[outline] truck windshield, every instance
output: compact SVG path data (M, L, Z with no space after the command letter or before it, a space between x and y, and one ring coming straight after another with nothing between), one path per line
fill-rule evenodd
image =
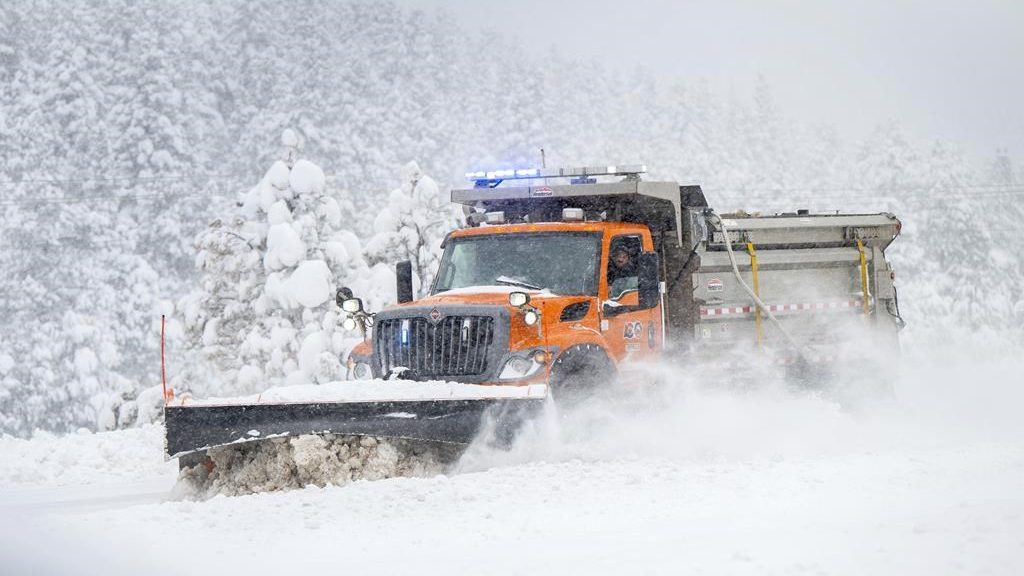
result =
M501 285L532 289L546 289L556 294L595 296L597 292L601 237L599 233L521 233L463 237L450 240L444 253L434 288L435 293L458 288Z

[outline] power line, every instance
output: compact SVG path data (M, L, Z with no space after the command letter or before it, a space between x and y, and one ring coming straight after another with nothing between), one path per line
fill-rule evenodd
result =
M948 190L969 191L976 193L993 193L1024 190L1024 185L983 185L960 184L956 185L917 186L895 187L861 188L853 187L824 187L820 188L807 186L803 187L777 188L727 188L703 187L705 192L745 194L775 194L783 192L793 192L828 196L840 193L870 193L875 195L891 193L899 193L903 195L927 195Z
M38 178L19 180L0 180L0 186L16 187L25 184L62 184L96 182L141 181L180 181L196 179L221 179L238 178L238 175L224 174L186 174L184 175L146 176L122 176L78 178Z
M1006 187L999 189L979 189L964 187L942 187L933 189L894 193L888 193L878 190L871 191L854 189L848 189L846 194L830 193L822 194L810 189L801 189L800 200L812 201L819 200L837 200L851 202L859 202L865 200L901 200L927 198L936 199L954 199L958 197L985 198L1010 197L1017 196L1024 192L1024 186L1020 187ZM744 195L752 201L761 201L778 199L780 190L743 190L713 189L709 188L704 192L712 194ZM793 201L791 194L780 198ZM957 194L947 194L952 192Z
M60 204L74 204L91 201L106 202L104 201L137 200L164 198L191 198L203 196L220 197L225 196L225 192L221 191L204 190L203 192L195 192L183 194L169 191L149 191L134 193L121 194L114 192L102 194L89 194L78 196L61 196L42 198L0 199L0 206L37 205Z
M960 189L995 189L1020 188L1024 186L1011 184L971 183L958 183L949 186L940 184L926 185L882 185L875 187L861 187L838 185L815 186L811 185L787 187L763 187L717 188L710 186L705 188L709 190L728 192L756 192L760 191L783 192L874 192L891 190L896 191L920 191L927 192L937 190L953 188Z

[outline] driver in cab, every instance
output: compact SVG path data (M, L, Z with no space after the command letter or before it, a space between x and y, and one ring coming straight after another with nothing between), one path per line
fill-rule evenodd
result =
M608 275L609 289L609 297L614 300L619 299L625 292L638 289L638 276L636 260L627 245L624 242L612 245L609 263Z

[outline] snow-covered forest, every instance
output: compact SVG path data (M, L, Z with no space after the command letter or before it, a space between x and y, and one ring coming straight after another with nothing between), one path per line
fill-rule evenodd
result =
M761 78L752 93L719 93L697 78L662 79L649 69L618 70L548 52L537 56L490 30L467 35L446 15L411 12L386 3L275 2L264 0L182 3L100 0L87 3L7 2L0 6L0 342L0 432L26 436L38 429L61 431L132 426L146 410L136 398L159 383L160 314L171 319L170 370L183 378L186 352L199 341L224 347L207 326L194 323L213 296L276 299L270 275L303 269L331 290L346 281L380 303L394 290L390 262L422 248L402 233L403 224L439 207L466 168L536 165L543 147L549 164L646 163L653 177L703 185L711 203L721 209L890 211L902 218L904 235L892 248L906 320L923 331L932 325L1020 340L1024 313L1024 260L1015 246L1023 215L1024 171L1006 152L972 163L951 143L909 135L896 120L880 123L867 139L855 142L828 125L806 125L786 117L772 99L772 78ZM342 347L328 332L331 302L321 289L297 305L278 301L293 317L294 367L286 358L240 378L244 356L220 368L236 371L231 380L207 382L206 392L231 392L238 381L288 377L301 367L317 381L338 376L330 357ZM240 257L233 243L275 253L274 266ZM235 276L234 284L206 283L212 265ZM277 226L285 222L306 222L302 239ZM303 199L286 213L274 201L284 197ZM263 323L251 328L269 339L276 327ZM332 262L329 279L319 268L310 261Z

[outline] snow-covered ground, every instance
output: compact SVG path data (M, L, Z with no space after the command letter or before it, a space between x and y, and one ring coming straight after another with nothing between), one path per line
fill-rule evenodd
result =
M472 450L457 473L429 478L406 478L194 502L171 500L176 467L162 461L160 426L110 433L0 440L0 560L4 574L203 573L224 570L244 574L292 573L307 569L360 573L494 573L929 574L1018 574L1024 570L1024 420L1018 416L1024 393L1019 381L1024 359L1020 350L978 345L965 349L910 341L896 403L845 411L824 399L769 388L741 393L702 390L687 379L655 408L592 412L536 431L529 444L501 454Z

